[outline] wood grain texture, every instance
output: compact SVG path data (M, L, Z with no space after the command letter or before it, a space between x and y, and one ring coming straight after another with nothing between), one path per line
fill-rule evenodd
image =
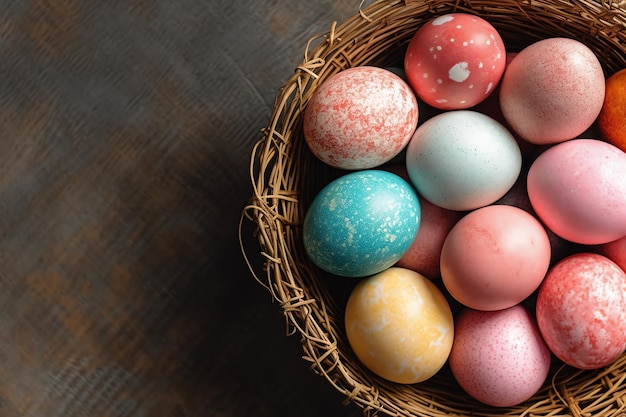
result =
M0 417L93 417L274 416L361 415L355 406L344 406L340 397L300 359L299 341L285 336L283 318L265 290L253 281L240 255L237 234L238 217L251 191L247 174L250 149L268 119L276 92L300 61L306 40L358 10L358 1L284 1L128 0L116 2L94 0L22 1L1 0L0 5L0 365Z

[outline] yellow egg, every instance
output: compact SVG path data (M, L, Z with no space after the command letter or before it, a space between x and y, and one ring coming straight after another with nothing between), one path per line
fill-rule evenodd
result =
M453 317L449 304L441 292L430 280L418 273L405 268L394 267L362 280L353 290L346 305L345 322L348 340L354 352L361 362L374 373L390 381L405 384L422 382L437 373L445 363L451 351L454 331Z

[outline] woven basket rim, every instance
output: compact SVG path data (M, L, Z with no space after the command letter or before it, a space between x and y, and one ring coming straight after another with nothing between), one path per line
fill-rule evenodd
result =
M419 25L435 16L451 12L464 12L477 14L492 22L501 32L508 50L518 50L535 40L551 36L571 37L587 43L596 53L608 75L626 66L626 13L618 3L582 0L474 0L468 1L424 0L378 0L366 7L361 3L353 16L342 23L332 22L329 31L311 38L305 46L303 61L278 91L270 120L251 152L249 173L253 191L249 204L243 209L242 218L253 222L264 263L263 271L258 274L248 261L252 276L268 290L284 315L288 326L287 335L300 335L304 360L310 363L311 370L323 377L350 402L354 402L362 408L365 415L421 416L468 415L482 416L523 415L551 416L568 415L626 416L626 353L608 367L595 371L574 370L556 361L545 386L530 400L515 407L493 408L472 400L444 375L416 385L402 386L383 380L363 368L353 355L343 333L342 304L327 286L331 281L308 260L301 245L301 227L304 213L311 198L318 190L341 172L322 165L308 152L301 133L301 115L317 85L340 70L359 65L390 65L398 61L398 55Z

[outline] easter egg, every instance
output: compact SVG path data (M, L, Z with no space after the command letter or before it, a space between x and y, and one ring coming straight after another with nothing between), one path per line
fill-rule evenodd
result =
M489 312L465 309L457 316L455 326L455 338L449 358L450 368L456 380L465 392L480 402L497 407L509 407L522 403L531 397L541 388L547 377L549 371L551 358L550 352L540 334L535 320L523 306L516 305L507 309Z
M626 153L606 142L592 139L574 139L553 146L540 154L530 167L527 179L528 195L534 210L546 226L556 234L567 240L581 244L590 245L607 243L626 235L626 182L623 177L626 172Z
M412 186L396 174L379 170L365 170L348 173L336 179L324 187L314 198L305 215L303 226L303 242L306 253L313 263L325 271L341 276L361 277L377 273L391 266L401 258L411 245L418 231L421 215L419 200Z
M591 49L577 40L557 37L544 39L533 43L520 51L505 69L500 85L500 102L502 113L512 130L525 140L535 144L553 144L574 138L589 128L594 122L600 112L604 100L605 88L605 79L601 64Z
M551 248L549 239L543 225L529 213L519 208L506 205L491 205L471 212L463 217L452 229L446 238L441 253L441 274L444 285L451 295L462 304L473 309L489 311L504 309L520 303L529 296L539 287L550 265Z
M510 132L501 124L486 115L471 110L458 110L441 113L426 121L417 128L407 147L406 164L410 179L420 195L434 204L449 210L464 211L472 210L492 203L500 198L510 189L517 179L521 170L522 160L520 148Z
M366 278L357 284L350 294L345 311L345 327L349 343L359 360L374 373L388 380L403 384L413 384L427 380L442 368L449 356L453 341L454 329L452 312L443 294L430 280L416 272L402 268L392 267L376 275Z
M337 168L349 170L374 168L392 159L402 151L410 139L417 125L419 111L415 94L403 79L391 71L381 68L369 66L348 68L335 74L322 83L314 92L303 114L303 131L305 140L312 153L323 162Z
M597 124L603 138L626 153L626 129L623 127L626 126L626 68L611 75L606 81L604 102L598 117Z
M503 41L496 29L487 21L477 16L464 13L450 13L435 18L420 27L412 38L406 50L404 67L407 79L419 98L435 108L450 110L467 109L482 101L492 93L502 76L506 63L506 53Z
M566 258L553 267L547 275L538 293L536 303L536 314L539 328L543 337L551 351L566 364L581 369L597 369L608 365L618 358L626 348L626 273L608 258L598 254L581 252Z

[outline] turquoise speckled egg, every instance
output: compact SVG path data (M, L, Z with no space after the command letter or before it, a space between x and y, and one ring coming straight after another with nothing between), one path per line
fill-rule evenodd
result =
M316 195L305 216L303 228L303 240L305 251L314 264L326 271L336 275L348 277L364 277L383 271L397 262L409 248L416 236L420 224L421 212L419 201L416 193L412 186L398 175L385 171L373 169L353 172L342 176L331 182Z

